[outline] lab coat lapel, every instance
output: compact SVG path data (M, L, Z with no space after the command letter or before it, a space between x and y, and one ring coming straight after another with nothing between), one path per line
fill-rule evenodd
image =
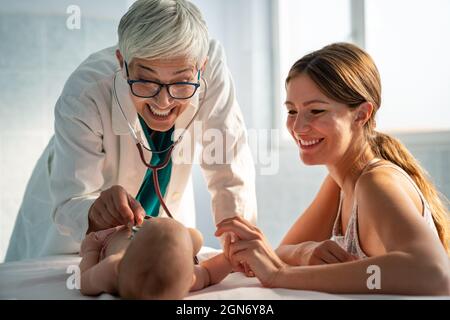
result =
M128 121L133 128L139 140L148 145L131 98L129 94L129 88L125 78L118 73L116 79L116 83L117 97L120 101L120 107L114 96L114 90L112 93L112 104L111 108L112 120L112 127L114 134L118 135L119 141L119 174L118 181L134 198L136 196L144 178L147 168L142 162L137 148L135 142L132 137L127 122ZM150 161L151 157L151 153L144 149L144 153L146 160Z
M185 163L187 162L179 159L180 158L185 158L190 155L185 152L192 153L194 145L192 141L194 140L193 133L194 123L192 123L183 137L181 142L176 146L172 155L172 159L175 164L180 163ZM177 119L175 123L175 128L173 141L179 140L180 135L184 133L186 128L193 117L198 107L198 98L194 98L191 103L187 108ZM172 174L174 174L174 170L176 166L173 166ZM193 160L191 156L191 163Z
M181 192L184 188L187 180L185 176L189 173L193 161L195 142L195 137L193 137L193 130L194 124L194 122L183 137L182 141L176 146L172 154L172 168L170 181L165 194L164 198L167 205L172 214L177 218L178 212L178 207L181 196ZM188 107L177 119L175 123L175 128L173 141L177 140L191 120L195 113L198 107L198 94L192 100L190 105ZM181 159L186 157L190 157L191 161L187 163ZM160 209L160 215L166 215L162 207ZM190 154L185 154L187 152Z
M127 119L132 128L137 132L142 130L138 118L137 113L132 100L130 96L129 86L126 80L121 73L117 73L115 79L115 88L117 96L117 100L114 93L114 80L113 78L112 103L112 124L113 132L117 135L126 135L131 134L127 123ZM120 102L120 106L117 101L118 98Z

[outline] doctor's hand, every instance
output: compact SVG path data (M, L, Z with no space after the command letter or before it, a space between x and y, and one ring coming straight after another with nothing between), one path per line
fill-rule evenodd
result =
M215 235L218 236L226 232L232 232L237 235L239 240L229 244L229 254L232 264L239 263L242 265L247 265L250 270L259 280L264 287L276 287L277 276L286 268L286 264L279 258L270 245L261 231L255 226L246 220L240 217L227 219L218 224L218 228Z
M145 211L137 200L134 199L123 187L116 185L102 192L92 205L88 213L89 223L88 233L94 231L96 231L122 225L141 225L145 216Z

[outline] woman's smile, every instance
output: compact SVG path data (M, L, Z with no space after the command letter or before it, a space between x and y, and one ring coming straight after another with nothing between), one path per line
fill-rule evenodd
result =
M306 151L310 151L314 150L321 145L324 139L325 138L315 139L305 139L299 138L298 140L298 144L301 149L302 150Z

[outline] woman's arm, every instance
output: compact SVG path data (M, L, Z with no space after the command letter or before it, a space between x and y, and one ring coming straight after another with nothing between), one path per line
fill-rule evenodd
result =
M294 267L290 266L280 270L274 280L269 286L295 289L321 291L333 293L357 293L390 294L433 295L450 295L449 277L444 275L449 271L444 270L433 263L417 264L417 255L398 251L389 253L385 255L352 262L318 266Z
M341 293L378 293L435 295L450 294L449 260L437 236L433 234L413 205L406 197L400 197L405 201L398 203L399 193L404 192L394 184L393 188L398 191L390 190L392 194L388 197L382 189L369 187L369 193L364 192L367 203L364 210L369 210L371 218L378 221L375 225L388 252L387 254L353 262L320 266L300 267L288 266L282 262L271 248L264 236L259 230L244 220L229 220L220 224L217 234L229 231L235 232L242 240L230 246L232 259L246 262L264 286ZM374 266L379 271L380 281L380 288L376 290L371 290L369 285L372 280L369 266Z
M330 239L339 204L339 200L340 188L330 176L327 176L324 181L317 195L311 204L297 220L284 237L276 252L283 261L292 265L306 265L309 263L301 257L305 257L307 252L311 250L311 242L319 242Z
M298 244L307 241L322 241L330 238L339 203L340 188L332 178L328 175L325 179L318 193L312 203L296 221L284 237L280 245Z
M339 263L356 260L357 258L353 256L342 248L334 240L326 240L321 242L309 241L304 242L297 245L287 245L279 247L276 252L281 259L287 264L297 266L302 266L326 264Z

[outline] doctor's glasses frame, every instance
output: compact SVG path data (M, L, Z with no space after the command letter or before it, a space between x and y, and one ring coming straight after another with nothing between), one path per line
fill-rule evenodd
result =
M159 94L163 87L166 87L168 93L171 98L180 100L184 100L192 98L200 86L200 70L198 71L197 76L197 83L189 82L160 83L155 81L145 80L130 80L128 66L126 61L124 61L126 71L127 79L127 83L129 84L131 91L136 97L145 98L153 98Z

